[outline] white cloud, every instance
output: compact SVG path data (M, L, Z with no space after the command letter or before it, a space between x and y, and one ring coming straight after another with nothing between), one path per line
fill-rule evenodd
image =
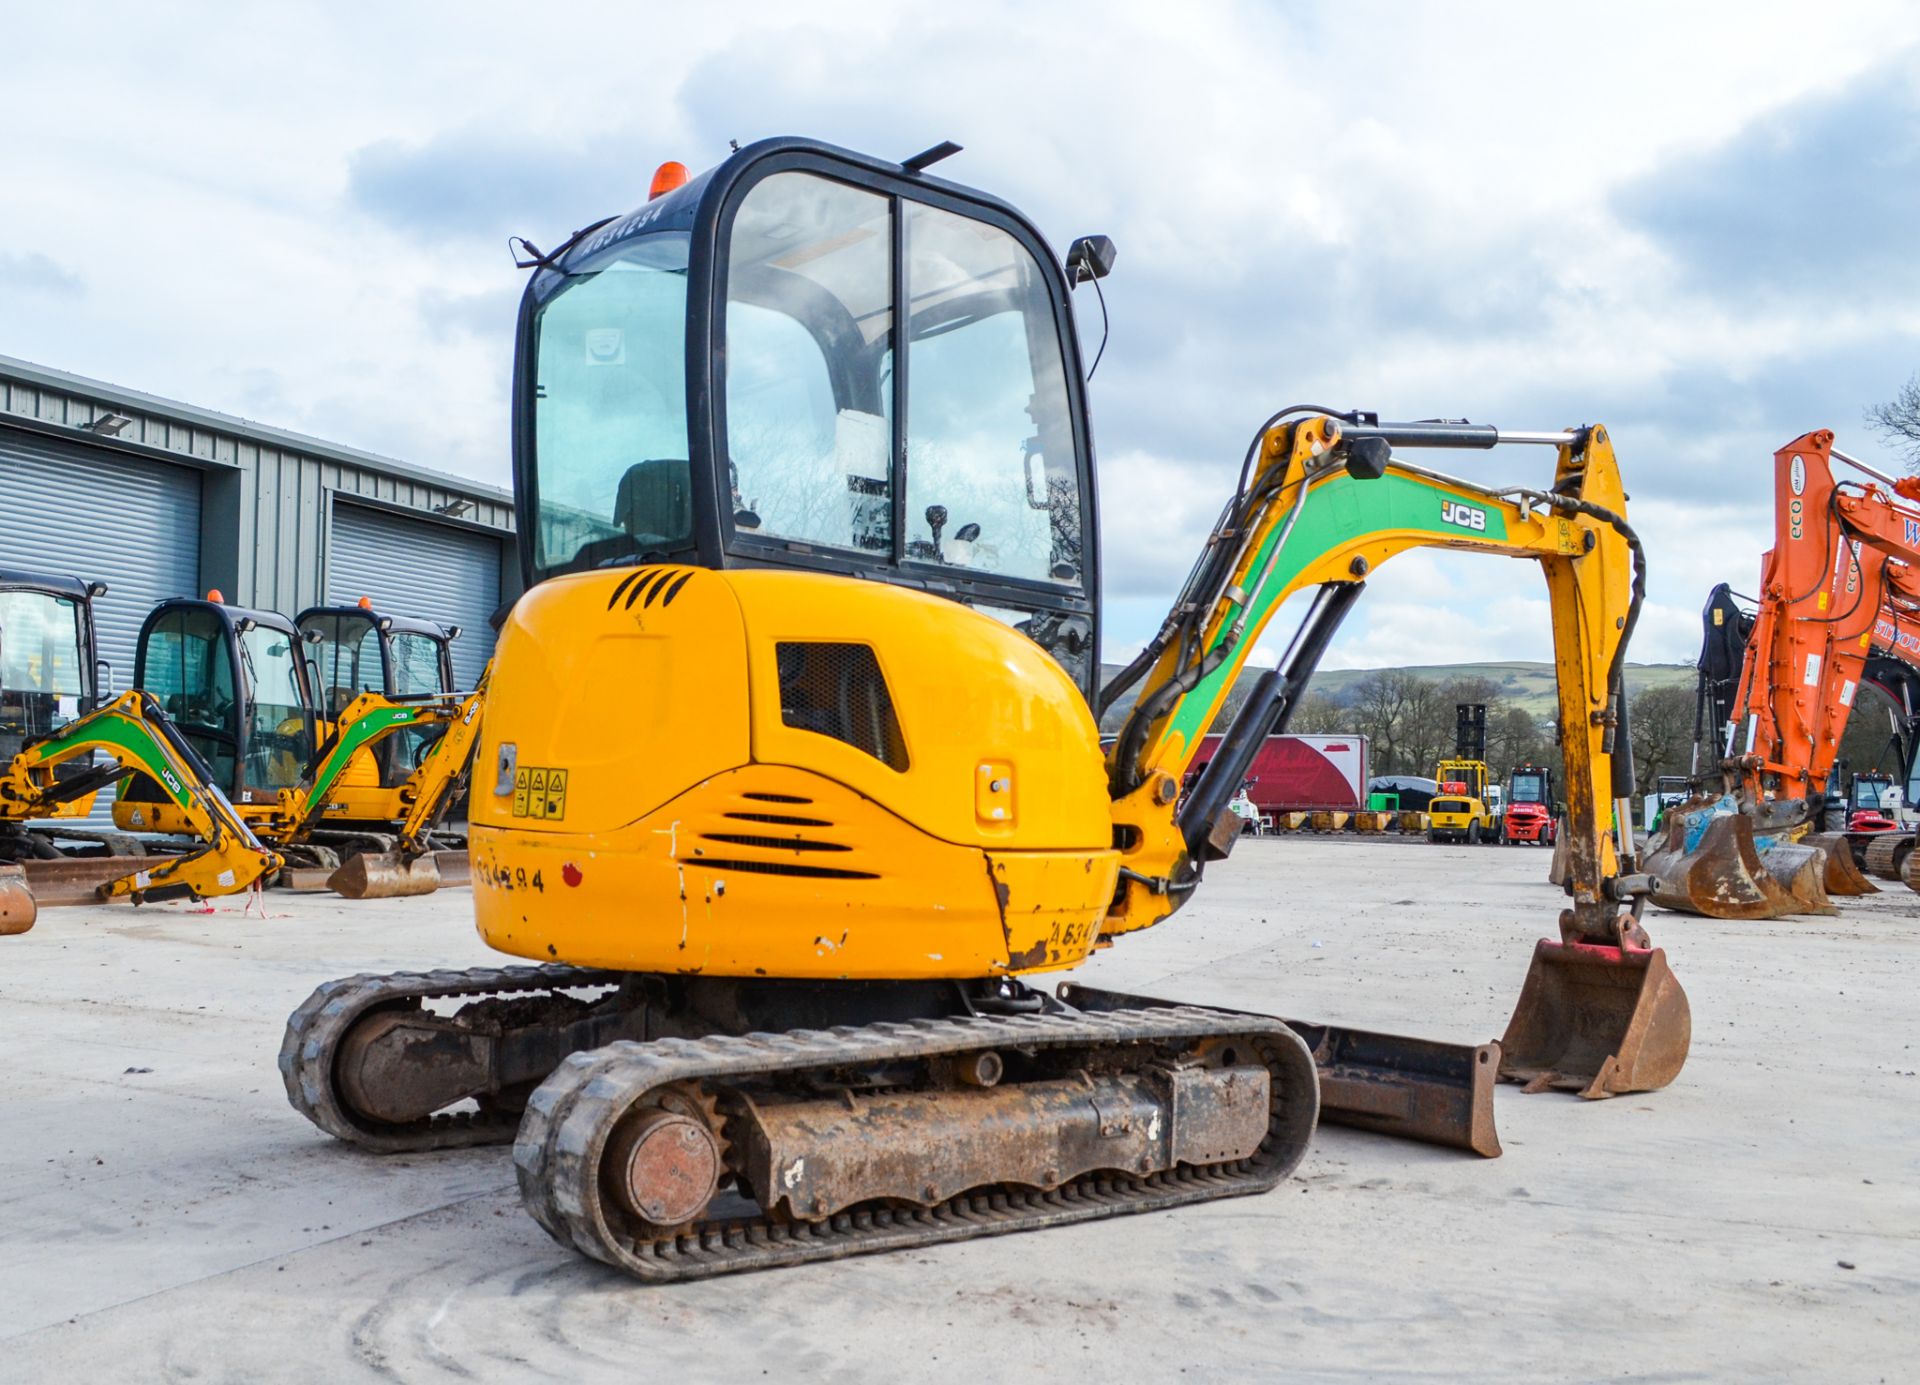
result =
M1653 591L1635 657L1691 659L1698 606L1713 580L1751 581L1766 534L1766 459L1793 431L1831 425L1862 455L1879 455L1857 419L1920 364L1920 301L1910 294L1749 292L1705 281L1659 230L1625 213L1768 119L1791 135L1801 112L1880 73L1914 68L1920 12L1903 3L1568 7L1109 3L1095 7L750 4L718 8L574 4L560 21L505 3L389 8L374 27L352 8L299 2L194 23L178 10L134 4L23 8L0 55L0 117L15 134L0 198L11 264L33 266L40 292L0 275L0 351L504 483L512 301L520 282L500 238L516 230L546 245L584 221L637 203L657 161L716 162L729 139L802 132L897 157L950 136L968 148L940 172L994 190L1031 212L1058 246L1086 230L1115 236L1114 339L1092 391L1102 463L1110 655L1150 634L1220 506L1251 428L1277 405L1304 399L1409 417L1469 415L1515 428L1609 422L1652 556ZM1545 656L1537 577L1514 563L1414 554L1382 569L1332 652L1333 663ZM1489 481L1540 480L1544 454L1446 457L1447 468ZM1809 210L1806 254L1822 254L1821 222L1846 206ZM1738 183L1735 194L1778 199L1786 188ZM1278 625L1260 643L1270 657L1286 642Z

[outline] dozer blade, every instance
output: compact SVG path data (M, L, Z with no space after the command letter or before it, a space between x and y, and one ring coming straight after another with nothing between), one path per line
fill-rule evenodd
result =
M1652 902L1667 909L1721 919L1766 919L1782 917L1801 910L1794 898L1768 870L1755 843L1752 821L1740 813L1712 816L1690 851L1685 848L1686 821L1676 816L1644 861L1643 869L1650 878Z
M1599 1099L1628 1092L1655 1090L1670 1084L1683 1068L1691 1041L1690 1007L1684 991L1667 965L1664 951L1541 940L1537 946L1518 1003L1500 1043L1500 1077L1535 1091L1549 1087L1576 1091L1585 1099Z
M440 888L442 882L434 852L406 860L399 853L363 852L351 857L328 877L328 886L342 896L352 899L390 898L431 894Z
M0 936L21 934L32 929L37 917L37 907L34 894L28 885L24 870L20 866L0 865Z
M1462 1045L1286 1019L1285 1023L1311 1048L1320 1083L1320 1116L1322 1121L1496 1157L1502 1152L1495 1126L1493 1092L1501 1062L1498 1044ZM1087 1011L1186 1008L1203 1008L1236 1015L1249 1012L1195 1006L1064 982L1055 991L1061 1000Z
M1819 848L1826 853L1825 889L1829 895L1852 896L1879 893L1879 888L1861 869L1843 832L1830 832L1808 835L1802 845Z

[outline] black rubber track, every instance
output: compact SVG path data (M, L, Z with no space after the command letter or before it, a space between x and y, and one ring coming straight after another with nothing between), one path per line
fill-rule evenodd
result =
M1280 1020L1180 1008L1005 1017L980 1016L693 1040L621 1041L570 1056L534 1093L523 1116L513 1152L523 1200L530 1213L560 1243L648 1282L671 1282L1060 1225L1269 1190L1297 1166L1311 1139L1318 1113L1317 1077L1310 1051ZM857 1066L982 1049L1107 1048L1218 1036L1239 1038L1261 1057L1272 1077L1267 1139L1252 1157L1227 1165L1180 1169L1144 1177L1091 1173L1052 1191L1006 1186L969 1192L928 1208L885 1206L848 1210L819 1223L783 1222L756 1215L708 1222L663 1239L637 1240L600 1194L599 1163L609 1135L625 1112L657 1087L688 1081L738 1082L758 1075Z

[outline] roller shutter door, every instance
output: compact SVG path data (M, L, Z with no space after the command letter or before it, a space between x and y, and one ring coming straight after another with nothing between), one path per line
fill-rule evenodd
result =
M0 428L0 567L106 581L110 591L94 605L101 655L112 663L117 691L132 686L138 629L150 609L162 599L197 594L202 479L196 470L123 455L103 454L13 435Z
M93 604L100 655L112 663L114 692L124 692L133 685L138 630L147 613L162 599L197 594L202 479L198 470L29 437L0 427L0 567L105 581L110 590ZM103 794L91 822L105 824L111 797Z
M349 605L365 595L379 608L392 613L462 626L462 633L451 648L457 687L473 688L491 654L495 635L488 622L500 602L502 544L498 538L451 525L416 519L336 499L327 562L328 602Z

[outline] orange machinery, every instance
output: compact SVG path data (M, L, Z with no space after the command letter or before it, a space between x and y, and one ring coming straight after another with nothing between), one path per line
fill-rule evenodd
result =
M1874 888L1854 865L1843 836L1815 832L1842 736L1870 656L1877 651L1906 662L1920 662L1920 478L1892 478L1836 450L1830 429L1804 434L1775 453L1775 544L1764 556L1757 614L1726 721L1717 730L1725 792L1671 813L1647 860L1657 904L1715 917L1766 917L1831 910L1829 893L1870 893ZM1869 479L1835 478L1835 461L1850 466Z

